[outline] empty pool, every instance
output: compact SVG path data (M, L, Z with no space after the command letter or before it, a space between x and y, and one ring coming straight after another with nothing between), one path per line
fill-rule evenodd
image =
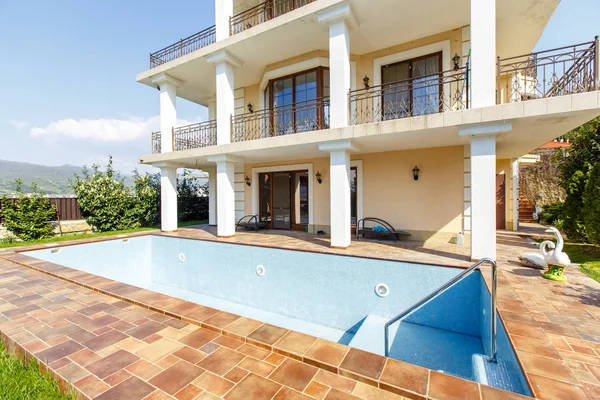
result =
M391 318L407 308L461 272L455 268L353 257L149 235L138 237L62 247L57 250L45 249L23 253L30 256L204 305L380 354L384 354L384 324ZM485 355L489 353L490 295L480 272L475 272L438 296L401 322L390 326L390 357L526 395L530 392L502 324L498 323L498 363L488 363Z

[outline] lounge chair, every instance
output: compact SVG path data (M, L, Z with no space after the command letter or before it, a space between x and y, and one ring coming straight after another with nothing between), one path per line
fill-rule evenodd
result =
M243 217L237 222L236 227L236 232L240 226L246 230L253 230L257 232L261 229L265 229L268 228L268 222L267 217L261 217L259 213L255 215L247 215Z
M396 241L400 239L401 236L411 236L410 232L397 230L389 223L379 218L367 217L358 221L356 228L356 240L359 240L360 236L364 238L379 240L380 239L387 239ZM365 223L367 223L374 226L365 226Z

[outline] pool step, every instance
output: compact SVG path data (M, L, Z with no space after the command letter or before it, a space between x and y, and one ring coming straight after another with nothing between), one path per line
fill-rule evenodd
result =
M512 363L499 359L495 362L490 362L488 355L478 354L474 354L472 357L473 375L473 380L483 384L517 392L522 392L523 389L520 383L520 375L518 371L518 366Z
M365 319L360 327L355 334L349 344L349 346L381 355L384 354L384 326L388 319L370 313Z

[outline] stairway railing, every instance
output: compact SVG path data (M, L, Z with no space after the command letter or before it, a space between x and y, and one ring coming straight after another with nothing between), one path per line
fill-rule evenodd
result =
M445 291L465 278L481 265L487 263L491 265L492 269L491 309L490 342L490 362L496 362L497 347L496 343L497 321L497 308L496 304L497 298L497 265L495 261L489 258L483 258L429 294L399 314L389 320L384 326L385 342L385 356L389 357L389 326L403 319Z

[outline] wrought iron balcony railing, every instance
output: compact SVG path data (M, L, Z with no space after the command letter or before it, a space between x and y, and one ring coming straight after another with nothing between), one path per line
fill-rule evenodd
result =
M497 69L497 99L498 103L516 102L540 98L552 97L585 92L598 89L598 36L594 41L575 45L502 59L498 58Z
M150 69L183 56L199 49L207 46L215 42L216 34L215 25L202 31L190 36L154 53L150 53Z
M230 20L230 34L232 35L238 33L282 15L315 1L317 0L268 0L241 13L234 16Z
M317 0L268 0L230 18L230 35L235 34L284 14ZM214 43L216 40L216 29L214 25L204 30L179 41L171 45L156 52L150 54L150 67L151 69Z
M319 130L329 128L329 97L324 97L305 101L251 112L231 117L231 138L232 142L238 142Z
M178 151L204 147L212 146L217 144L217 125L216 120L209 120L211 121L202 122L173 128L173 151Z
M469 108L469 65L467 61L466 66L431 75L403 80L391 83L354 90L349 93L350 121L352 125L384 121L448 111L463 110Z
M152 148L152 154L156 154L161 153L161 132L159 131L155 131L157 132L152 132L151 138Z

